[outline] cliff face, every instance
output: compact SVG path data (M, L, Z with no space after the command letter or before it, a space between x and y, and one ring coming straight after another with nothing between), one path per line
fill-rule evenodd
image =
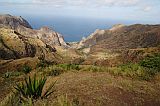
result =
M100 51L111 49L129 49L142 48L151 47L155 47L159 45L160 45L160 25L143 25L137 24L135 25L128 26L120 25L116 25L112 28L108 30L97 30L87 38L79 43L79 48L88 47L90 48L91 52Z
M61 46L68 47L68 46L65 42L62 35L52 30L48 27L43 27L38 30L32 29L31 25L29 25L29 24L26 20L21 17L14 16L8 15L0 15L0 25L1 29L3 27L10 28L23 35L27 37L36 38L41 40L45 43L53 47L56 45L57 46Z

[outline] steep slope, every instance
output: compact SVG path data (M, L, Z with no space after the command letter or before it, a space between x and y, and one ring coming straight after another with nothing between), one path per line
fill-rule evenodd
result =
M32 29L31 25L24 19L20 16L21 17L14 16L8 15L10 14L6 14L4 15L0 15L0 25L8 26L9 27L13 29L17 29L17 27L21 26L25 26L24 27Z
M48 56L46 55L50 55L51 60L52 59L55 57L51 54L55 52L56 52L55 48L53 48L46 44L41 41L41 40L33 38L30 38L20 34L17 32L13 30L4 28L0 28L0 59L18 59L26 57L44 57L44 58Z
M61 46L68 47L68 46L65 42L62 35L54 31L47 27L42 27L42 28L38 30L32 29L31 25L29 25L29 24L26 20L21 17L14 16L8 15L0 15L0 27L5 27L10 28L23 35L27 37L37 38L41 40L45 43L46 43L51 46L54 47L56 45Z
M90 47L91 52L102 51L113 49L129 49L142 48L151 47L155 47L160 44L160 25L143 25L137 24L135 25L128 26L120 25L116 25L112 28L108 30L97 30L87 38L79 43L79 47L77 48L86 48Z
M11 29L4 28L0 28L0 73L3 73L7 71L13 71L18 70L22 68L26 65L32 67L32 68L36 68L36 65L42 61L45 61L49 63L61 63L62 61L62 57L56 53L56 49L55 48L48 45L39 39L35 38L27 37L23 35L22 35L15 31Z

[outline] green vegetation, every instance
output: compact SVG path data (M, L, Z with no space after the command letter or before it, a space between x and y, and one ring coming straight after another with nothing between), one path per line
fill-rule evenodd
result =
M151 69L154 69L155 73L158 72L160 72L160 54L154 54L156 55L146 57L146 58L139 63L141 66Z
M41 67L39 68L44 68L49 66L49 63L48 62L44 60L40 60L40 61L36 66L37 68Z
M103 67L93 66L82 66L82 67L81 71L85 71L96 72L102 72L106 71L107 68Z
M148 74L148 69L143 67L138 64L134 63L127 63L129 64L124 64L118 67L121 68L119 70L119 74L125 76L132 78L136 78L144 80L148 80L152 79L153 76L149 73Z
M59 64L58 67L60 67L66 70L80 70L80 69L79 65L71 64Z
M20 72L15 71L11 72L6 71L8 72L4 73L3 78L7 78L14 77L22 75L22 73Z
M29 66L25 65L23 66L21 71L25 73L26 74L30 72L31 72L32 68Z
M44 86L46 82L47 78L45 77L38 79L37 80L36 76L35 74L33 78L29 77L24 79L26 80L25 81L19 84L15 84L17 85L14 87L20 96L21 101L23 101L27 99L28 100L30 98L34 100L41 98L41 99L46 98L55 91L52 90L53 86L54 88L55 83L51 84L47 90L42 94L42 92L44 88Z
M61 67L59 67L55 65L51 66L50 66L43 69L42 74L48 76L57 76L65 72L65 70Z
M152 55L154 56L149 56L147 57L143 60L138 63L129 63L120 65L116 67L102 67L90 65L83 65L69 64L65 64L51 65L44 61L40 61L40 63L36 65L38 66L36 73L38 75L44 76L46 77L37 78L36 76L32 77L25 77L32 74L28 72L32 70L29 66L25 65L22 69L21 72L27 73L22 76L27 78L23 79L22 78L22 82L24 80L25 81L18 84L14 87L16 90L15 94L10 97L9 97L8 101L5 101L7 105L3 105L6 106L9 104L16 105L32 106L39 101L40 104L46 104L43 106L47 106L49 103L48 99L44 99L54 92L52 89L55 85L55 82L49 86L45 91L44 87L48 76L58 76L62 74L67 72L72 71L73 75L80 72L80 74L89 72L91 75L93 71L97 73L94 75L101 74L106 73L110 76L114 76L115 78L121 76L120 78L124 78L124 80L127 76L127 79L134 81L134 80L142 82L145 80L145 82L152 80L157 73L160 72L159 67L160 59L160 55ZM78 106L80 105L80 101L76 98L74 97L71 99L66 96L61 96L66 92L60 93L59 91L60 95L54 95L57 97L53 100L52 104L60 106ZM14 71L16 72L7 72L2 76L5 78L15 77L21 75L21 74L22 73ZM130 82L126 82L122 80L123 81L119 83L127 89L131 90L136 89L131 85L134 84ZM86 74L87 77L93 78L91 77ZM113 80L111 78L109 82ZM66 74L67 76L70 74ZM140 90L137 92L141 92ZM58 78L60 77L55 77ZM84 82L87 83L89 82Z

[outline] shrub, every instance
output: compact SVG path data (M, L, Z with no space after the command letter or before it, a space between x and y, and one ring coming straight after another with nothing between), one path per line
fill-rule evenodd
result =
M6 71L8 72L4 73L3 78L9 78L13 76L19 76L23 73L19 72L15 71L16 72L10 72Z
M47 79L45 78L47 77L45 77L38 79L37 79L35 74L33 78L30 77L26 78L25 77L25 81L19 84L15 84L17 85L14 87L19 94L22 101L24 101L26 99L28 100L29 98L34 99L43 98L41 99L46 98L50 95L50 94L54 92L55 91L51 91L52 88L54 87L55 83L51 84L47 90L42 95L42 90L44 89L44 85L45 85Z
M23 65L22 71L26 74L30 72L31 72L32 68L26 65L24 67Z
M91 66L87 67L88 66L84 67L80 70L84 71L97 72L101 72L106 71L107 68L95 66Z
M156 71L159 72L160 70L160 54L154 54L156 55L146 57L146 58L139 63L141 66L148 68L154 69L155 71L156 73Z
M40 61L36 66L37 68L41 67L42 68L48 67L51 63L50 63L45 60L40 60Z
M63 73L65 71L60 67L52 66L46 69L46 71L47 75L52 76L57 76Z
M80 69L79 65L71 64L59 64L58 66L66 70L80 70Z
M129 64L124 64L119 66L120 70L118 71L119 75L127 76L132 78L136 78L144 80L148 80L152 79L155 74L155 71L152 69L147 68L143 67L138 64L132 63L127 63Z

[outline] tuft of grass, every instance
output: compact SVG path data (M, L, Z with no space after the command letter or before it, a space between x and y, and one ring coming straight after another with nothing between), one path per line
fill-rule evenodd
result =
M47 78L45 77L38 79L37 79L35 74L33 78L29 77L24 79L26 80L25 81L21 83L15 85L17 86L14 87L20 96L20 99L23 101L30 99L30 98L34 100L41 98L41 99L46 98L55 91L51 89L54 87L56 82L55 82L49 86L49 87L42 95L42 92L44 88L44 86L46 82Z
M86 67L88 66L84 67L80 70L84 71L97 72L101 72L106 71L106 68L103 67L93 66Z
M12 72L6 71L8 72L4 73L3 78L8 78L13 77L16 76L14 77L22 75L22 73L17 71Z
M49 62L45 60L40 60L40 62L35 66L38 68L42 68L49 67L52 63Z
M48 67L43 70L43 75L50 76L57 76L65 72L66 71L62 68L55 65Z
M73 64L59 64L58 67L60 67L64 69L65 70L80 70L80 69L79 65Z
M32 68L29 66L25 65L23 66L21 71L25 73L26 74L31 72Z

